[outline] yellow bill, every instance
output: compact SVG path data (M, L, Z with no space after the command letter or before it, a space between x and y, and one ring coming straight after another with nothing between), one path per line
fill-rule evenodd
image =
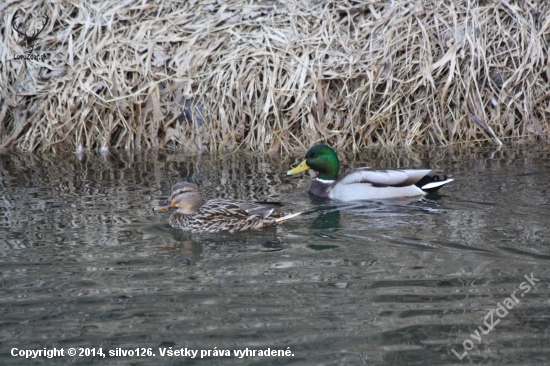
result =
M292 169L288 171L287 170L287 175L292 175L300 173L308 170L311 168L307 165L306 160L303 160L299 165Z

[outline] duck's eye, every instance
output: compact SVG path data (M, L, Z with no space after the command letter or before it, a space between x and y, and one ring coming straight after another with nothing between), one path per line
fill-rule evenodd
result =
M317 158L318 156L318 154L315 154L314 153L313 158Z

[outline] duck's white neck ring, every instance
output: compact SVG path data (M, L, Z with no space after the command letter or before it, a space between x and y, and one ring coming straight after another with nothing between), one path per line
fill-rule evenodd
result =
M323 184L329 184L329 185L335 182L333 181L335 180L325 180L318 178L315 179L315 180Z

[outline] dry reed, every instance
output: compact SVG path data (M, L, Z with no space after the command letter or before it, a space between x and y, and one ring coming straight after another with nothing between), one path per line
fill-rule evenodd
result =
M550 102L550 5L546 0L378 1L269 0L257 1L215 0L163 1L23 1L0 4L2 44L0 52L0 147L36 151L149 147L175 147L193 150L246 149L272 151L306 148L321 140L338 147L397 146L492 142L500 144L502 140L543 141L549 138ZM44 60L21 60L18 56L26 53L26 43L11 25L19 8L15 25L29 34L49 17L46 27L35 43L33 54L46 56Z

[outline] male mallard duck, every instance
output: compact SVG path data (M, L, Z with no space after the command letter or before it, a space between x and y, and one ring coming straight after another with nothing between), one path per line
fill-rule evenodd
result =
M284 204L267 202L250 202L239 200L229 200L215 199L203 203L202 196L197 185L192 183L182 182L174 185L169 199L158 206L153 210L164 210L170 207L178 207L176 211L170 216L169 223L173 228L196 233L225 231L232 232L254 229L275 225L296 216L301 213L286 214L280 209Z
M333 149L325 145L316 145L309 149L303 162L296 167L288 171L286 175L293 175L311 169L319 172L317 178L313 181L309 192L313 195L346 201L419 196L436 191L444 185L452 181L442 171L434 170L386 169L365 167L351 170L338 179L339 161L337 156Z

